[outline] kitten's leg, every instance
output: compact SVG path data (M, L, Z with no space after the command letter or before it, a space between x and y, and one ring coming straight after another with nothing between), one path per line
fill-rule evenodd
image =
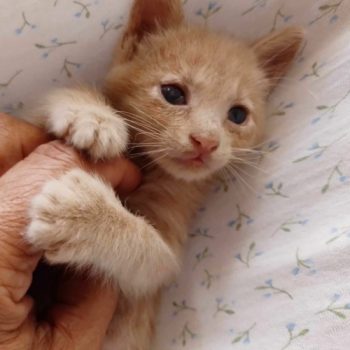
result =
M30 216L31 222L26 233L26 239L37 248L42 249L47 260L53 264L66 264L80 268L88 267L94 272L117 284L126 295L135 296L145 295L152 292L169 281L177 272L179 268L178 260L175 254L162 238L156 229L148 223L144 218L133 215L123 207L113 190L99 179L81 170L72 170L60 179L48 182L41 193L33 200Z
M94 159L110 158L122 153L126 147L128 139L128 134L126 125L123 119L112 107L108 105L104 96L95 90L85 88L73 89L64 88L54 91L45 97L44 103L31 113L38 116L40 124L57 137L63 138L77 149L86 151Z
M118 308L109 327L104 345L102 350L150 350L152 341L154 337L156 320L160 298L160 294L159 292L149 297L130 301L122 295L118 298Z

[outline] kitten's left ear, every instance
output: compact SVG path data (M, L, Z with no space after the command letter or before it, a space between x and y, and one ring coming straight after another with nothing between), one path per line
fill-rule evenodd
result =
M184 22L184 16L181 0L135 0L131 11L129 21L123 35L119 51L120 59L123 61L130 59L135 51L139 42L148 34L153 34L163 30L178 26Z
M254 43L252 46L258 58L260 64L270 82L271 90L278 82L286 73L297 54L303 41L304 33L302 29L297 27L291 27L279 32L272 33Z

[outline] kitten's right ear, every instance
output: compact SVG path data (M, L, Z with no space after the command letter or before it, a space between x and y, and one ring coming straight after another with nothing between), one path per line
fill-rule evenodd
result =
M182 4L180 0L135 0L131 11L129 21L123 35L120 45L117 60L124 62L131 59L137 48L138 43L148 34L152 34L162 30L178 26L183 23L184 17L182 8Z

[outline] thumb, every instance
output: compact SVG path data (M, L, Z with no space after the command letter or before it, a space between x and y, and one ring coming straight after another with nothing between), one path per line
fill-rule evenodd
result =
M115 188L118 194L122 195L122 196L131 192L136 189L139 184L141 180L141 173L137 166L130 161L126 159L122 158L116 158L110 161L95 163L90 163L84 162L87 170L97 174L105 180L106 182L111 184L113 188Z

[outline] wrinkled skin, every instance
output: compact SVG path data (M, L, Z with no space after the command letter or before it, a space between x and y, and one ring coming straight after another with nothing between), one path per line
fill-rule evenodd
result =
M98 285L97 281L87 280L81 277L65 275L65 279L60 284L55 303L48 313L48 319L38 323L33 314L34 300L26 294L32 281L32 275L40 259L40 252L34 252L21 238L27 224L27 210L32 197L40 191L47 179L57 177L68 170L78 167L95 172L108 181L122 193L126 193L132 190L138 185L140 178L138 170L129 161L122 159L116 159L107 163L92 165L85 161L77 152L57 141L42 144L49 141L46 135L39 129L0 113L0 191L1 195L0 212L0 346L1 350L53 349L100 349L108 326L117 304L117 295L111 288Z

